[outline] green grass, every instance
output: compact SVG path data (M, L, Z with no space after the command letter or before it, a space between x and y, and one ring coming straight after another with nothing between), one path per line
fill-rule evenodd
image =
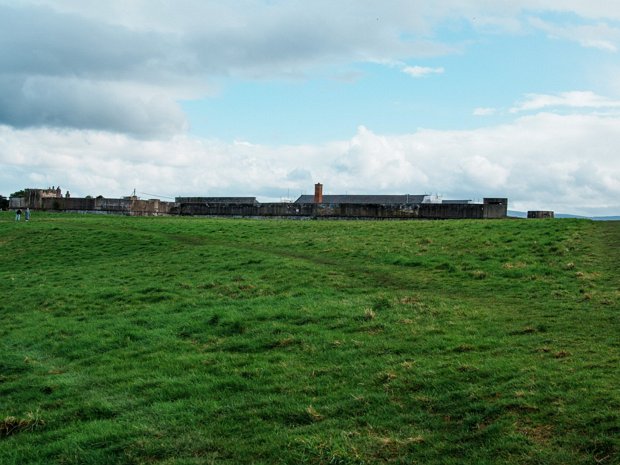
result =
M620 464L620 335L619 301L620 224L572 220L514 221L257 221L180 218L138 218L34 214L32 222L15 224L6 212L0 215L0 464L376 464Z

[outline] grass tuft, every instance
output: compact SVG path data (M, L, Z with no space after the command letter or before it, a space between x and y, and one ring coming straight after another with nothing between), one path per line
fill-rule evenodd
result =
M40 417L40 412L28 412L26 418L19 418L12 416L5 417L4 420L0 420L0 438L10 436L18 433L35 431L44 427L46 422Z

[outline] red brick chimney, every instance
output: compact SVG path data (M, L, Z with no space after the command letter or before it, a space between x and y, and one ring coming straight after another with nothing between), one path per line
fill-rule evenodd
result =
M314 203L320 204L323 203L323 186L320 182L315 184Z

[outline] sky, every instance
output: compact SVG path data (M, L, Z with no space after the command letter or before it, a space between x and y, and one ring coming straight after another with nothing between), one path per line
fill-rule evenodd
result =
M0 0L0 194L7 195L24 188L59 186L73 196L121 197L136 191L140 197L166 200L178 196L256 196L262 201L276 201L314 192L314 183L322 182L325 194L437 194L447 198L480 200L484 197L508 197L510 210L545 210L591 216L620 215L620 2L601 0L277 0Z

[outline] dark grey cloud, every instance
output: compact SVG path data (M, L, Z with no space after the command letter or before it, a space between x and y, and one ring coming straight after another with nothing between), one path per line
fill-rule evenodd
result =
M179 107L166 91L166 86L183 79L169 79L169 75L177 72L165 55L170 48L165 39L150 33L133 32L123 28L67 14L61 14L45 8L13 8L0 5L0 123L17 127L46 126L94 129L128 133L140 136L160 134L165 135L181 131L187 124Z
M73 78L63 79L52 77L20 76L0 76L0 123L22 128L37 126L66 127L122 132L138 136L170 135L183 130L187 124L184 116L176 103L165 97L139 97L133 90L114 83L110 84L83 80Z
M130 76L138 69L145 66L146 59L156 59L162 56L160 48L152 35L132 32L120 27L98 22L73 15L57 13L47 8L12 8L0 5L0 70L4 73L46 75L104 79Z

